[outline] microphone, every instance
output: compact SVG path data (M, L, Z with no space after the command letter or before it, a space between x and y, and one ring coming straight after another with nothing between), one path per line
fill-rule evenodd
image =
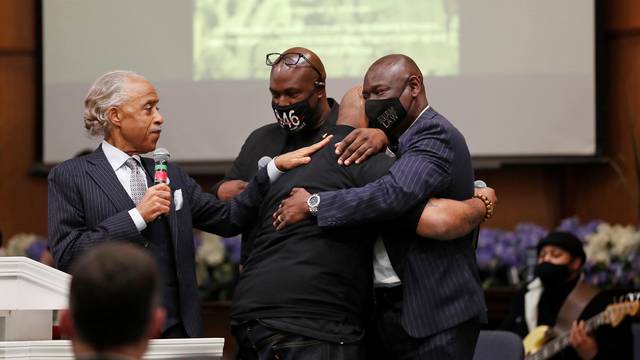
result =
M264 167L268 165L268 164L272 159L271 157L267 156L262 156L258 161L257 165L259 170Z
M474 187L477 188L486 188L487 186L487 184L482 180L478 180L474 181Z
M167 163L170 157L169 151L164 148L157 148L154 152L154 156L153 154L155 164L154 169L154 184L161 184L159 183L169 184L169 180L167 170L168 168Z

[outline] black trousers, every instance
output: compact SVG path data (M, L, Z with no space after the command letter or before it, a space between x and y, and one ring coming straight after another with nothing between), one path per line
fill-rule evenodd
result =
M233 327L232 332L238 343L238 360L290 360L294 359L315 360L364 360L364 346L362 341L346 344L334 343L315 339L296 334L281 331L264 326L255 321L249 323Z
M403 360L407 359L426 360L472 360L480 329L480 323L474 319L424 338L415 338L407 334L400 322L402 307L402 290L399 286L397 289L376 290L376 297L375 334L368 333L373 336L367 342L369 359L396 359Z

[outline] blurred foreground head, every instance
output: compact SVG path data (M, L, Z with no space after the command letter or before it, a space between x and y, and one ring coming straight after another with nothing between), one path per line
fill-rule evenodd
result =
M139 359L146 351L148 339L160 333L164 320L164 311L160 306L161 292L158 268L150 254L135 245L116 242L111 242L96 246L83 255L73 266L71 270L72 278L69 297L69 310L61 314L61 325L63 332L67 333L73 341L73 345L76 356L95 353L121 354Z

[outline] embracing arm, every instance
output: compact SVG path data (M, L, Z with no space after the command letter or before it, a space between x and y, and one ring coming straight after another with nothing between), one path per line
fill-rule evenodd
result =
M461 237L471 232L483 222L487 213L487 207L483 201L477 198L473 198L463 201L433 198L429 200L422 212L420 218L416 231L419 236L429 238L440 240L449 240ZM492 207L496 203L497 199L494 189L488 188L484 188L476 191L485 195L492 203Z
M362 187L320 193L320 202L317 215L318 225L331 227L352 224L367 223L382 220L388 221L403 215L416 206L447 187L451 181L450 172L452 164L453 154L445 129L441 124L430 124L427 129L423 129L419 139L408 145L403 155L392 165L387 174L381 178Z

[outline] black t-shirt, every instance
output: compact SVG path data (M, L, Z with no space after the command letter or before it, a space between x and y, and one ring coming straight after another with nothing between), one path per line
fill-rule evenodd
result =
M353 129L347 126L335 126L333 142L312 156L311 163L283 174L270 188L259 211L259 222L252 250L245 262L245 268L235 292L232 307L232 319L237 323L266 318L314 318L361 326L371 296L372 276L372 255L373 241L378 230L375 225L326 229L318 227L313 217L289 226L281 231L276 231L272 224L272 215L282 200L287 197L293 187L302 187L311 193L360 186L385 175L394 160L383 154L378 154L362 164L346 167L338 165L333 146ZM311 142L318 141L323 133L319 132Z
M244 143L240 152L222 181L216 184L211 191L216 197L219 186L224 182L230 180L238 180L249 181L257 173L259 160L265 156L272 158L283 153L313 144L313 140L325 133L332 131L336 123L340 105L333 99L329 97L328 101L331 109L323 126L313 131L306 131L291 133L283 129L278 124L273 123L260 127L251 133ZM241 263L244 264L251 249L253 241L258 226L257 219L250 221L242 235Z

